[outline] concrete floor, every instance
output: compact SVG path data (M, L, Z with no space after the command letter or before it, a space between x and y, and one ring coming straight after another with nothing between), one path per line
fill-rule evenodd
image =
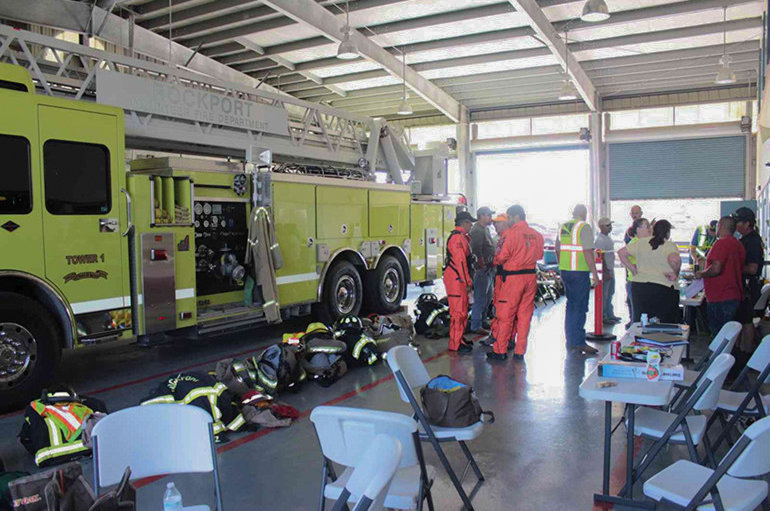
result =
M603 403L586 401L578 396L578 385L599 359L566 354L563 334L564 298L556 304L536 309L526 361L489 364L485 357L486 349L478 345L470 355L448 354L446 340L419 340L431 375L446 374L473 385L484 408L494 410L497 422L485 428L483 437L469 444L488 480L473 499L477 510L592 510L592 495L601 488L603 432ZM329 404L410 413L406 405L401 402L386 363L373 368L355 369L328 389L309 383L298 393L280 397L303 412L303 417L287 429L232 434L230 442L218 446L220 474L226 510L316 510L322 459L308 414L316 405ZM202 340L182 341L147 349L131 346L99 347L65 356L59 380L71 383L79 392L104 399L112 411L137 404L162 377L186 370L207 370L214 367L216 360L230 356L242 357L278 340L281 333L303 327L305 321L276 328L266 328ZM0 457L9 470L34 470L32 460L15 438L23 418L19 412L0 416ZM424 445L428 463L436 467L437 479L432 492L437 510L452 511L463 508L431 447ZM187 505L213 503L213 487L205 476L173 477ZM612 490L619 490L625 473L625 439L622 429L613 438ZM141 487L138 510L159 509L167 477ZM665 450L648 476L687 453L676 447ZM461 470L464 459L456 444L446 447L452 463ZM615 299L617 314L626 316L622 286ZM83 460L84 471L90 480L91 460ZM420 290L412 289L409 298L414 299ZM616 421L623 409L615 406ZM597 345L605 353L609 346ZM614 329L622 333L622 324ZM701 350L702 340L694 350Z

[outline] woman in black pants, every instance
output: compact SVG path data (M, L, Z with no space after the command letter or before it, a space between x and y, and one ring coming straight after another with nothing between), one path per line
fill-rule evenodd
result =
M631 286L634 322L638 322L642 314L647 314L649 318L657 317L661 322L676 323L680 321L679 302L679 274L681 266L681 258L676 245L669 241L671 225L667 220L658 220L653 226L653 236L622 248L617 252L620 259L633 275L633 281ZM630 261L629 256L635 258L635 264Z

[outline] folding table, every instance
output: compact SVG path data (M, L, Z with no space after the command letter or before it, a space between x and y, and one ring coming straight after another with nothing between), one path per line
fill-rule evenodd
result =
M630 507L655 508L654 502L633 501L634 463L634 420L636 407L640 405L647 406L666 406L670 399L674 385L673 381L650 382L639 379L605 378L598 376L598 366L584 379L579 388L579 394L583 399L605 401L605 428L603 478L602 493L594 495L594 501L625 505ZM616 496L610 494L609 485L612 425L612 402L624 403L627 422L627 458L625 494ZM641 325L635 322L620 340L622 346L632 343L635 335L641 335ZM680 362L684 351L684 346L674 346L671 355L664 360L664 364L676 364ZM617 386L600 388L598 384L603 381L614 381ZM683 325L683 339L688 339L690 331L688 325ZM610 360L609 354L602 360Z

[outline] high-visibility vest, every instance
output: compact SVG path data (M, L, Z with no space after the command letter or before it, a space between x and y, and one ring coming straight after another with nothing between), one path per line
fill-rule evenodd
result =
M562 224L560 231L560 242L559 265L560 270L571 271L591 271L586 260L581 242L581 234L583 229L589 225L586 222L574 219Z
M708 232L709 226L701 226L696 229L697 237L697 244L694 246L705 255L712 247L717 240L717 236L711 237L708 236Z
M84 445L81 437L83 421L94 410L79 402L50 404L37 400L30 403L25 419L27 433L22 429L21 437L27 437L25 446L33 453L35 464L40 467L71 460L88 453L90 449Z

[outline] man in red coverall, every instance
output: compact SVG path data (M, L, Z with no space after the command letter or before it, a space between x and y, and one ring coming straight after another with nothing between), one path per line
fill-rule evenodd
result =
M450 235L447 241L447 258L443 275L443 280L448 297L450 313L450 331L449 350L465 353L472 351L472 344L467 342L463 337L468 319L469 301L469 294L472 289L472 279L470 272L472 267L469 232L476 219L468 212L462 211L455 217L455 228Z
M493 223L496 234L496 247L501 247L503 232L510 226L507 217L504 213L502 213L493 218ZM497 324L496 314L491 320L490 329L490 334L487 338L480 341L483 345L491 347L496 340ZM494 281L494 289L493 298L499 294L499 288L501 281L499 277L495 274ZM496 252L500 249L496 248Z
M504 232L493 262L499 268L497 273L502 282L495 300L496 315L498 319L497 336L492 352L487 354L488 359L497 360L505 360L514 322L516 322L516 343L514 353L514 359L523 359L527 344L537 285L536 276L536 264L543 256L544 241L542 235L528 226L525 212L521 206L515 204L506 211L511 226Z

